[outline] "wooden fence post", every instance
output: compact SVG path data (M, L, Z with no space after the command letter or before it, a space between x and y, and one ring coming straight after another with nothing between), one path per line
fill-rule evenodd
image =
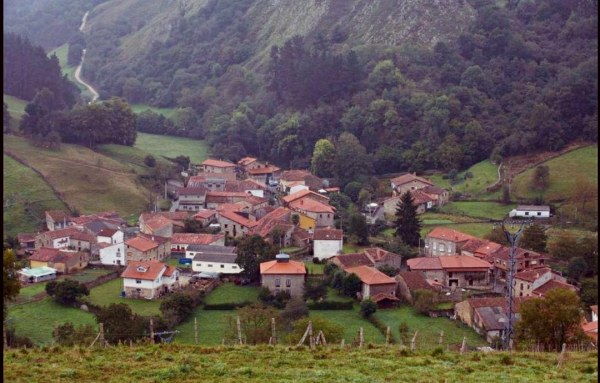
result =
M273 345L277 343L276 332L276 328L275 317L271 318L272 337L272 343Z
M441 346L443 343L444 334L443 329L440 334L439 343Z
M390 343L391 334L391 330L390 326L387 326L386 333L386 345L389 345Z
M151 318L150 318L150 334L151 342L154 343L155 343L154 336L153 319Z
M566 348L566 343L563 343L562 345L562 349L559 356L558 361L557 368L560 368L562 364L563 361Z
M54 340L56 344L60 344L59 334L58 329L58 323L56 322L54 322Z
M464 336L463 339L462 346L461 344L460 352L461 354L465 352L466 350L466 336Z
M194 317L194 332L195 344L198 344L198 332L197 321L197 317Z
M99 337L100 343L104 348L106 343L104 333L104 327L103 323L100 323L99 326Z
M416 330L414 335L411 341L410 349L412 353L413 352L414 352L416 347L415 344L416 338L418 331L419 330Z
M243 344L241 329L241 324L239 316L237 316L237 326L238 342L239 344Z
M344 349L345 345L345 340L343 337L340 343L340 348L343 349Z
M360 327L359 332L359 348L362 348L364 343L364 334L363 327Z
M311 350L315 348L315 340L313 336L313 332L312 321L310 321L309 324L309 341Z

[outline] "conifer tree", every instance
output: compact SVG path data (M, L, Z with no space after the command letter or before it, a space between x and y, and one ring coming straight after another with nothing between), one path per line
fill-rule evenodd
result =
M414 200L410 191L403 194L398 202L396 209L396 230L395 235L404 243L413 246L418 246L420 238L421 222L417 215L417 206L414 205Z

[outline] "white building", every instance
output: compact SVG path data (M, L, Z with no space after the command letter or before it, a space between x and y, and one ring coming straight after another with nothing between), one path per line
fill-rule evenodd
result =
M224 274L239 274L243 270L235 261L238 255L234 253L201 253L193 257L192 270L196 272L209 272Z
M100 262L104 265L112 265L127 266L127 260L125 256L125 244L122 242L102 247L99 251L99 256Z
M97 235L97 243L107 243L111 245L125 242L124 241L124 233L119 229L103 228Z
M179 287L179 272L176 268L157 261L131 261L121 276L123 280L123 291L122 293L124 297L153 299L172 291Z
M319 228L315 229L313 237L313 244L314 256L321 260L330 258L337 255L342 252L343 246L343 231L340 229L336 229L330 227L326 228Z
M24 268L18 271L19 278L22 282L35 283L55 279L57 270L53 268L45 266L30 268Z
M510 211L509 216L512 217L535 218L550 218L550 207L546 205L520 205L514 209Z
M208 254L235 254L235 247L216 245L204 245L192 244L187 247L185 251L185 257L192 259L197 255L209 253Z

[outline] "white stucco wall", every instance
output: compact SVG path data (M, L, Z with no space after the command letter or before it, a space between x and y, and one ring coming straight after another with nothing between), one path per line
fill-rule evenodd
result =
M342 251L343 243L343 239L338 240L314 240L314 256L319 258L321 260L330 258L336 255Z
M119 260L123 266L127 265L127 261L125 255L125 247L124 243L118 243L99 250L99 257L102 264L109 265L117 265Z
M240 274L242 270L237 264L227 263L209 262L203 261L194 261L192 264L192 270L195 272L213 272L229 274Z
M70 244L70 239L67 235L67 237L58 238L53 240L52 243L52 248L58 249L59 248L67 248Z
M510 217L515 217L536 218L549 218L550 216L550 212L548 211L538 211L534 210L524 211L518 211L514 208L509 214Z

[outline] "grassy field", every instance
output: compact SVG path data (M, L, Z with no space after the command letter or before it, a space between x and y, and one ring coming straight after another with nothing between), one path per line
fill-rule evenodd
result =
M102 349L91 349L72 347L54 347L23 351L11 350L3 354L5 381L16 382L35 382L42 376L44 382L152 382L174 381L181 382L197 382L201 376L202 381L221 382L294 382L298 383L317 382L344 382L365 383L400 382L521 382L526 383L549 382L596 382L598 377L597 352L569 352L561 368L557 368L557 355L553 353L469 353L463 356L453 351L434 356L429 353L401 353L398 348L381 346L362 349L330 347L313 351L306 348L296 348L281 346L229 346L205 347L190 345L157 345L118 346Z
M109 210L114 210L124 215L137 214L147 207L146 198L148 191L137 183L133 167L99 153L78 145L62 144L60 150L49 150L33 147L23 138L4 135L3 150L20 158L43 175L47 182L55 188L62 196L63 200L71 206L76 208L83 214Z
M573 191L577 189L577 183L579 179L586 180L596 185L598 181L598 150L597 145L592 145L569 152L543 163L549 167L550 171L549 187L543 192L531 191L529 184L536 168L530 169L520 174L516 177L512 186L513 197L520 198L535 198L541 194L547 202L569 199L572 197Z
M139 148L112 144L107 144L105 145L100 145L97 149L98 152L122 163L131 166L139 174L144 174L152 169L144 164L144 160L147 155L150 155L150 153ZM158 164L166 166L172 166L173 163L159 156L154 156Z
M441 208L441 212L453 215L463 215L476 218L500 220L506 217L511 210L516 207L516 204L507 204L507 205L495 202L483 202L457 201L455 202L451 202L445 205ZM424 222L424 224L430 224L432 223Z
M195 342L194 333L194 318L197 318L198 324L198 332L199 344L206 345L216 345L221 344L228 325L227 316L231 316L235 319L235 310L226 311L204 310L199 306L186 321L176 327L179 332L174 339L174 343L185 343L192 344Z
M125 303L130 307L132 311L138 314L147 316L160 314L159 308L161 301L157 300L133 299L121 297L122 286L123 282L121 278L117 278L108 282L91 289L90 294L85 300L101 306L107 306L113 303Z
M10 125L11 130L17 130L21 119L25 113L25 108L28 102L28 101L23 100L3 93L3 102L7 104L8 110L11 118Z
M155 113L160 114L167 118L171 118L176 110L176 108L162 108L154 107L142 104L131 104L130 106L134 113L138 114L143 112L148 109L154 112Z
M465 336L467 339L467 345L474 347L483 346L487 345L486 341L472 329L463 325L459 322L450 320L446 318L432 318L418 314L411 306L402 306L398 308L378 310L376 314L391 330L396 340L400 342L399 326L402 322L408 325L411 339L415 331L417 331L416 346L419 350L432 350L439 346L438 342L441 330L444 332L444 344L449 345L460 345Z
M494 195L486 193L485 189L496 181L498 177L498 166L493 164L488 160L486 160L475 164L466 170L458 174L457 178L463 180L458 183L451 185L448 179L443 179L442 174L437 174L428 178L438 186L446 189L464 194L469 194L475 197L491 198L497 198L496 192ZM473 173L473 178L464 179L464 175L468 172Z
M344 243L343 246L342 252L345 254L352 253L356 253L360 252L365 249L369 247L367 246L363 246L355 245L347 243Z
M205 303L210 304L233 303L238 303L247 301L254 302L258 300L258 290L256 287L246 286L239 286L232 283L225 283L212 291L205 299Z
M310 261L303 261L303 263L304 263L308 273L311 274L323 274L324 268L324 264L316 264L311 261L313 260L308 260Z
M20 232L33 232L39 229L41 224L45 218L44 213L45 210L59 209L66 209L65 205L54 193L50 187L37 173L5 154L3 156L3 198L4 202L3 219L3 230L4 234L14 236Z
M35 344L50 344L53 340L53 333L54 323L62 324L67 322L71 322L75 325L88 324L96 325L95 317L90 313L74 308L66 307L58 304L49 298L46 298L42 301L15 306L10 307L8 310L9 326L14 326L17 335L26 336L30 338Z
M206 159L208 147L205 141L179 137L157 135L142 133L138 133L135 147L152 154L156 157L161 156L172 158L182 155L190 157L192 163L196 164L200 163Z

